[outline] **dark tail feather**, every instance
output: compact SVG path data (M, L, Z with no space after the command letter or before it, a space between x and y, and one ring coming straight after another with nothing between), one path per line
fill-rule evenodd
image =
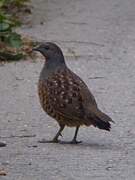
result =
M95 118L94 121L93 125L96 127L99 127L97 128L105 130L110 131L111 127L111 124L108 122L102 120L98 118Z
M104 113L103 113L99 110L98 110L93 114L95 115L91 118L93 119L92 122L94 126L100 128L98 129L102 129L105 130L110 131L111 127L111 126L110 122L114 122L109 116Z

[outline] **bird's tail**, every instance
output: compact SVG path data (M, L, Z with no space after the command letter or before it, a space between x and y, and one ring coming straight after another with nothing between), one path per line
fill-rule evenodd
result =
M94 126L100 128L98 129L102 129L105 130L110 131L111 127L111 126L110 122L114 122L109 116L97 109L98 110L95 110L91 118L92 123Z

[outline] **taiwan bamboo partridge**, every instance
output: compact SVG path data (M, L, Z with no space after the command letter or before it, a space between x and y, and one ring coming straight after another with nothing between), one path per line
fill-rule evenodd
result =
M60 48L55 44L50 42L42 43L39 47L32 49L38 51L45 57L45 63L40 75L38 87L39 96L41 105L44 111L58 122L60 128L56 135L51 141L47 141L43 140L40 142L55 142L55 143L59 142L58 138L61 134L61 133L65 126L76 127L75 134L73 140L69 143L76 143L80 142L76 140L78 131L80 126L83 125L89 126L92 125L101 129L105 130L110 131L111 126L110 122L113 122L111 118L107 115L99 110L96 102L94 97L90 91L85 83L74 73L67 67L63 54Z

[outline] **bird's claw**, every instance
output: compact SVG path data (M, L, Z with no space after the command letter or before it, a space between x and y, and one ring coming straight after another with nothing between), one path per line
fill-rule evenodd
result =
M42 140L37 141L40 143L57 143L61 142L57 139L49 140L42 139Z
M66 141L60 141L60 144L78 144L82 142L83 141L79 141L73 140L68 142Z
M83 142L81 141L73 140L69 143L72 144L79 144Z

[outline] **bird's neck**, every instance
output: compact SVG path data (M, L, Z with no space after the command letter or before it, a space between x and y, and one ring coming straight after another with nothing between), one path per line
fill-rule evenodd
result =
M59 56L61 57L57 57L47 58L44 66L48 69L50 70L54 70L58 68L60 68L66 66L65 61L63 56Z
M66 68L66 64L64 58L64 57L60 59L54 58L56 59L51 59L51 58L46 60L46 61L41 72L41 76L39 76L43 78L46 79L53 73L57 72L58 70L65 69Z

